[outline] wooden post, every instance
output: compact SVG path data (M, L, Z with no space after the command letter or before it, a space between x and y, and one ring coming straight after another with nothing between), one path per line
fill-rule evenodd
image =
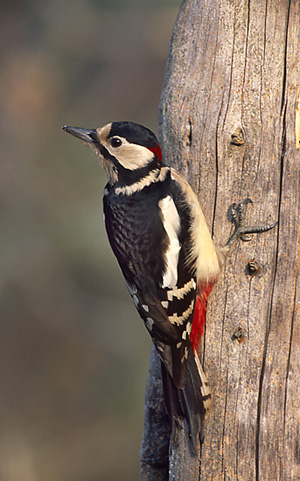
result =
M172 37L160 110L160 131L165 161L180 171L188 180L198 195L216 244L223 245L231 232L225 211L232 204L250 196L254 204L248 210L248 220L251 225L278 220L278 227L245 243L236 243L227 259L220 281L210 297L206 331L202 347L204 365L213 393L212 407L208 416L200 463L183 456L184 442L180 443L177 453L171 453L169 480L226 481L300 480L300 277L299 273L300 243L299 235L300 195L299 104L300 86L300 0L186 0L182 4ZM143 480L158 480L153 473ZM150 437L145 436L143 446L145 450Z

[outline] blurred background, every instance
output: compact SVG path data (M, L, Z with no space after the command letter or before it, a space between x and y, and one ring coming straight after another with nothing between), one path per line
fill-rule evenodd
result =
M127 293L121 274L108 245L102 219L102 192L106 179L93 154L78 141L60 130L64 124L86 127L97 127L114 120L130 120L144 124L157 132L158 106L162 87L169 40L179 7L180 0L34 0L2 0L0 20L1 43L0 110L1 161L0 194L0 481L110 481L139 479L139 450L142 437L144 394L151 343Z

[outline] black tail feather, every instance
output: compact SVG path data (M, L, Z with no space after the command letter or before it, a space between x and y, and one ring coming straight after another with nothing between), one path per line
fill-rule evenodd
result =
M193 352L192 348L189 348L188 358L186 362L185 381L183 388L179 389L175 387L174 383L171 378L166 369L162 363L163 382L165 399L167 411L172 424L172 442L176 444L177 440L177 435L178 429L182 429L184 418L187 422L189 433L190 447L194 456L198 453L199 442L203 443L203 425L206 412L209 408L211 396L207 381L202 367L197 354Z

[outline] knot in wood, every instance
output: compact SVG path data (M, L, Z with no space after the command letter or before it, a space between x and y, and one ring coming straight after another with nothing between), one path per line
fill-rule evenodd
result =
M246 268L249 275L253 277L255 276L262 271L262 267L260 263L254 258L250 260L249 261Z
M242 343L244 340L244 336L243 331L241 327L238 327L234 332L232 335L231 340L234 341L236 340L238 343Z
M231 144L239 146L245 144L244 133L241 127L237 127L231 135L231 139L230 142Z

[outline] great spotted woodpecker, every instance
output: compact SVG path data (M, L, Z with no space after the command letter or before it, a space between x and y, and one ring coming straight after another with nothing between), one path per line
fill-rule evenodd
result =
M166 406L175 431L177 417L185 418L189 428L191 443L194 453L198 444L205 413L210 405L211 393L197 353L198 343L204 329L208 296L219 275L221 264L221 257L214 245L197 198L189 184L173 169L163 164L160 146L156 136L148 129L133 122L114 122L97 129L87 129L64 126L64 130L91 146L100 159L109 179L104 191L103 203L106 228L110 244L122 270L131 296L140 316L150 334L162 363L163 378ZM246 232L239 231L239 236Z

